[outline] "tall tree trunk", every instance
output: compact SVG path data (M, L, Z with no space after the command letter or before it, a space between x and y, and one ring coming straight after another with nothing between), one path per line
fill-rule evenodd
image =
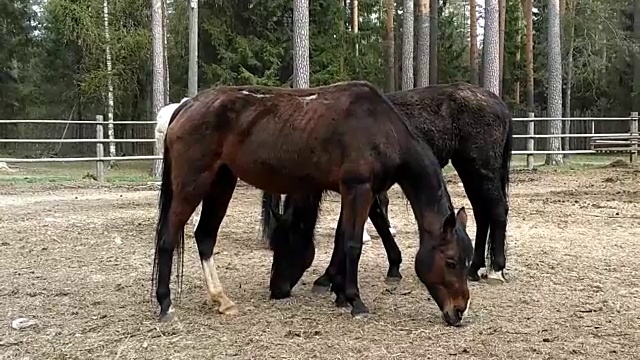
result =
M110 41L109 20L108 1L104 0L103 5L103 16L104 22L105 44L106 64L107 76L107 108L108 130L108 136L109 140L115 140L114 121L114 91L112 81L112 63ZM116 146L115 142L109 142L109 157L116 157ZM109 166L112 167L115 165L115 161L111 160Z
M418 0L418 9L417 13L418 25L417 48L417 68L416 87L424 87L429 85L429 33L430 29L429 6L429 0Z
M198 0L189 0L189 26L188 24L189 31L189 45L188 68L188 96L192 97L196 95L198 88Z
M478 57L477 34L477 23L476 0L469 0L470 8L470 52L469 56L470 66L470 82L473 84L478 84Z
M633 73L634 71L633 88L633 106L640 106L640 53L636 52L635 51ZM634 0L634 11L633 34L636 42L640 42L640 0ZM633 108L632 111L638 111L638 108Z
M309 0L294 0L293 5L293 88L305 88L309 87L309 5Z
M562 118L562 63L560 31L559 0L549 0L548 17L547 52L548 79L547 102L548 116L554 118ZM562 120L551 120L549 128L549 133L553 135L560 135L562 132ZM563 161L562 154L548 154L545 161L546 165L562 165ZM548 149L551 151L561 151L561 138L548 138Z
M439 0L430 0L430 28L429 35L430 33L429 53L430 51L429 60L430 63L429 68L429 80L430 84L438 84L438 41L439 29L438 22Z
M159 111L165 104L165 92L164 88L165 82L164 69L164 39L162 31L162 0L152 0L151 17L152 45L152 118L156 119ZM160 174L160 163L155 161L154 170L154 175L158 178Z
M499 96L500 87L499 82L499 7L498 0L485 0L485 17L484 40L483 53L484 51L484 78L484 87Z
M394 23L395 5L394 0L386 0L386 8L385 31L385 45L386 65L387 69L386 74L386 91L389 92L395 91L395 58Z
M355 51L355 55L359 57L359 48L358 29L359 25L358 4L358 0L351 0L351 14L352 30L354 34Z
M162 23L163 45L163 52L164 74L164 85L165 83L164 92L164 103L166 104L170 103L170 81L168 60L167 31L167 24L168 20L167 7L166 0L162 0L162 4L163 16Z
M516 69L520 66L521 60L522 37L523 19L523 9L522 2L514 4L519 7L515 15L517 19L517 27L516 31L517 45L517 51L515 55L515 63ZM521 78L519 70L514 71L518 74L513 78L509 80L514 82L514 93L513 97L514 103L518 105L520 104Z
M571 118L571 96L573 80L573 60L575 25L575 8L576 4L574 0L568 0L566 4L566 9L569 10L565 13L568 30L566 34L567 48L566 52L567 60L566 79L564 105L564 118ZM566 135L571 133L571 120L565 120L564 126ZM564 150L570 150L570 138L564 138ZM566 154L564 158L568 157Z
M408 90L414 87L413 65L414 27L414 13L413 8L414 4L414 0L404 0L403 3L402 40L402 90Z
M534 102L534 83L533 60L533 0L524 0L524 13L526 25L526 40L525 47L526 69L526 103L528 112L534 112L535 105Z
M504 95L503 87L504 77L504 59L505 57L504 52L506 13L506 0L499 0L499 93L502 98Z

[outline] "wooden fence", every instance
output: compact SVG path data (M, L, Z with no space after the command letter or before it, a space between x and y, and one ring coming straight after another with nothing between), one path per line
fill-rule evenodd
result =
M544 155L553 153L568 154L590 154L598 151L589 147L592 138L605 139L609 138L614 139L625 135L629 140L629 146L618 149L612 149L613 152L622 152L630 154L630 161L635 161L638 151L638 128L638 113L634 112L627 117L584 117L562 118L563 121L571 124L571 129L582 131L555 135L548 135L548 122L559 118L539 117L535 118L533 113L529 113L528 117L514 118L514 149L512 153L516 155L522 154L527 156L527 164L529 168L533 168L535 155ZM95 121L81 120L0 120L0 124L57 124L92 125L95 136L91 138L68 139L62 138L37 139L19 138L0 138L0 145L9 144L58 144L58 148L63 144L95 144L95 156L69 157L0 158L0 162L10 163L89 162L96 162L96 176L99 181L104 181L104 163L110 161L151 160L161 161L161 156L154 155L104 156L104 145L113 142L117 144L135 144L156 143L154 138L119 138L111 140L104 138L104 127L105 123L102 116L97 116ZM557 151L547 150L546 145L548 138L569 138L570 148ZM620 123L624 123L627 130L613 133L597 133L599 123L613 123L619 123L615 128L620 129ZM155 125L156 121L114 121L114 127L125 126L129 128L144 125ZM146 145L152 152L155 147L151 144Z

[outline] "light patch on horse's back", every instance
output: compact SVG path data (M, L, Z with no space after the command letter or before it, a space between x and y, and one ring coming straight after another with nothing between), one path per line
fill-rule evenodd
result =
M481 92L474 88L465 87L456 91L456 95L464 101L469 101L473 103L482 104L488 104L492 103L492 99L485 94Z
M249 95L260 98L266 97L270 97L274 95L263 94L253 93L246 90L242 90L241 93L247 95Z

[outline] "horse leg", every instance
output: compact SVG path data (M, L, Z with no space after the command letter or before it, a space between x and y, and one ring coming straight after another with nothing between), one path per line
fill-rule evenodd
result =
M197 204L199 198L192 193L186 193L182 191L176 191L171 195L172 199L168 207L168 211L165 216L165 205L161 207L160 222L158 228L158 235L163 236L161 240L157 243L156 253L157 263L157 278L156 298L160 306L160 321L165 322L171 321L174 317L174 310L172 306L169 287L174 250L177 246L179 259L182 262L184 235L184 227Z
M452 162L460 177L473 209L477 229L475 239L473 259L469 269L469 281L480 281L478 271L486 266L485 259L486 255L487 239L490 238L490 249L493 271L487 271L488 283L504 282L502 272L505 263L504 248L506 229L506 222L507 204L500 187L500 181L497 176L498 170L490 171L481 167L478 160L470 159L461 160L454 157Z
M334 240L334 245L329 265L328 265L323 274L315 280L313 284L312 291L317 294L323 294L329 291L331 287L333 280L336 275L338 266L338 254L337 250L341 243L340 238L342 234L341 230L343 214L341 209L338 221L335 229Z
M222 165L218 169L214 178L209 187L209 192L204 198L201 204L202 216L207 220L198 223L195 233L195 238L197 245L205 280L207 290L211 300L218 305L218 311L222 314L232 315L237 314L238 311L235 304L227 297L223 290L222 286L218 277L213 255L221 222L225 216L237 182L237 178L226 165Z
M369 218L380 236L388 258L389 266L385 282L389 284L396 284L403 278L399 270L402 260L400 251L390 230L388 219L384 214L384 203L379 197L375 197L369 211ZM336 230L334 240L334 247L330 262L324 273L314 281L312 290L314 293L321 294L328 292L332 284L332 278L336 276L338 263L337 262L337 248L339 245L340 228L342 219L342 211L341 211Z
M506 200L501 191L496 192L490 191L493 205L490 214L489 250L490 266L486 272L487 282L493 284L499 284L505 282L503 271L506 265L505 245L506 239L506 232L508 212L509 208Z
M380 198L376 197L372 203L369 212L369 216L376 230L380 236L388 258L389 266L385 282L388 284L398 284L402 278L400 271L400 266L402 261L400 249L398 247L392 234L391 235L388 219L385 215L382 201L380 201Z
M381 208L385 217L385 221L387 222L388 227L391 234L394 235L396 234L396 229L391 226L388 216L389 199L388 194L385 190L384 192L382 192L376 196L380 202Z
M370 184L366 183L355 184L342 182L340 188L341 198L343 213L341 226L343 237L338 257L340 266L339 273L342 276L337 276L333 284L338 293L343 290L347 301L352 307L351 313L354 318L359 318L369 313L368 309L360 297L358 285L358 267L362 249L362 235L367 217L368 211L371 207L373 196Z

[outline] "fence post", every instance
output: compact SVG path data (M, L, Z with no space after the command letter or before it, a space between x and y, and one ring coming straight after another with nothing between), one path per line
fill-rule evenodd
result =
M535 133L535 120L529 120L528 123L528 132L527 132L529 136L533 136ZM535 138L529 137L527 140L527 151L530 152L534 151L535 147ZM529 170L533 170L534 166L534 154L527 154L527 166ZM535 118L535 112L529 112L528 115L529 118Z
M102 159L104 156L104 144L101 142L96 142L96 153L97 157L96 164L96 176L98 182L104 182L105 178L104 169L104 162ZM103 119L103 115L96 115L96 139L100 141L104 139Z
M634 137L638 136L638 112L631 112L630 127L630 134L632 137L632 141L630 143L633 149L630 153L630 157L629 159L630 163L632 163L636 160L638 151L637 150L638 143L636 139Z

